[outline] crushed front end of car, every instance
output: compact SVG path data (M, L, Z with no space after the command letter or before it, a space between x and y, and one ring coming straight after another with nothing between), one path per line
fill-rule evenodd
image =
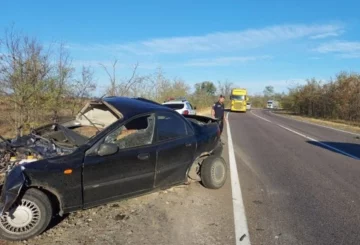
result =
M34 132L30 133L30 134L12 139L4 139L1 135L0 137L2 141L0 144L0 184L1 188L0 207L0 216L9 210L20 194L23 187L26 183L27 179L24 171L30 163L57 156L65 155L69 154L75 150L76 146L62 146L56 143L51 139L41 136Z

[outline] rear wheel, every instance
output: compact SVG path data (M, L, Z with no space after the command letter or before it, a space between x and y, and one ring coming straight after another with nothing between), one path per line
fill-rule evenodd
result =
M209 157L205 159L201 166L201 177L203 185L207 188L212 189L218 189L222 187L225 183L227 176L227 166L225 161L222 157L214 156L209 156Z
M20 200L11 207L9 212L4 213L0 218L0 238L7 240L25 240L37 235L44 231L50 223L52 216L52 206L50 201L46 194L36 189L28 189L21 200Z

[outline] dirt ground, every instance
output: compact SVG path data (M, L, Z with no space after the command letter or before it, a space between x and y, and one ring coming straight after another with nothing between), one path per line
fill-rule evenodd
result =
M72 244L76 245L101 244L216 244L234 244L231 198L228 191L228 185L221 190L207 190L197 182L187 186L179 186L163 191L132 199L78 212L71 214L62 220L58 220L57 224L39 236L27 241L15 242L4 242L3 245L38 244Z

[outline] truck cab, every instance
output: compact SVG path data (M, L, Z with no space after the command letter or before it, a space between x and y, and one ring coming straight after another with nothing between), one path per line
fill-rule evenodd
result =
M242 88L238 88L236 89L232 89L230 97L231 105L230 110L233 111L246 112L247 110L247 102L249 99L247 94L247 90Z
M267 103L267 109L279 109L279 102L277 101L272 100L268 100Z

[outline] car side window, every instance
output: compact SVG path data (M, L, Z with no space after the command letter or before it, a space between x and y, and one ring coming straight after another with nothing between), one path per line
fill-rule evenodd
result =
M191 110L193 109L190 103L187 103L187 108Z
M157 116L157 140L160 141L164 141L184 137L188 135L186 125L184 121L180 116L170 113L159 113Z
M120 149L124 149L143 146L152 144L154 135L155 121L155 114L143 116L131 120L114 131L108 135L105 139L105 143L110 143L117 144Z

